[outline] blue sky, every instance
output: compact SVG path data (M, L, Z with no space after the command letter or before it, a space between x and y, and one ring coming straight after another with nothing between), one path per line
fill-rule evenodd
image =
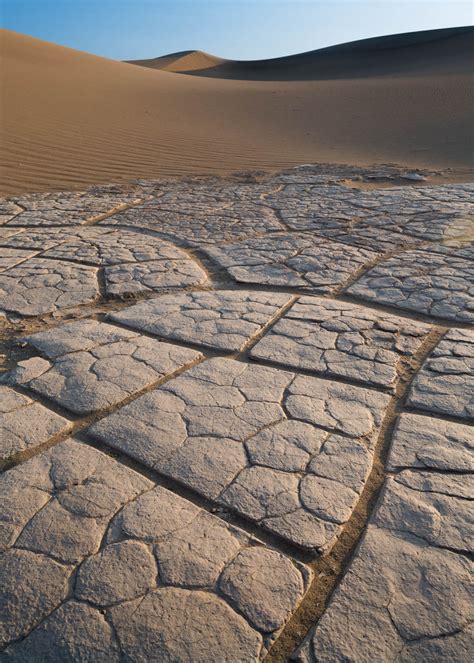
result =
M394 33L473 24L472 2L460 0L323 0L0 0L1 26L69 47L116 59L134 59L152 57L182 50L199 49L224 57L239 59L258 59L305 51L357 39Z

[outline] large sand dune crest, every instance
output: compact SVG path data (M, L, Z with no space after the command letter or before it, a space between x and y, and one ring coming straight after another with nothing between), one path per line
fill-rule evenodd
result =
M198 75L206 75L207 72L226 64L230 61L217 57L202 51L189 50L170 54L152 59L126 61L128 63L176 73L195 73Z
M133 64L176 73L240 80L321 80L374 77L392 75L435 75L473 72L473 28L462 28L435 30L361 40L299 54L264 60L251 61L226 60L201 51L185 51L147 60L127 61Z
M275 169L305 162L353 163L359 164L395 162L411 166L469 168L472 160L472 72L465 66L473 33L464 31L437 41L436 51L442 54L443 68L438 62L428 71L425 65L418 72L411 63L409 73L335 77L324 80L304 80L295 75L295 80L264 80L226 80L214 77L190 76L112 61L7 31L1 31L2 106L1 110L3 193L72 187L89 183L197 173L224 174L242 170ZM398 49L398 60L402 59L404 49Z

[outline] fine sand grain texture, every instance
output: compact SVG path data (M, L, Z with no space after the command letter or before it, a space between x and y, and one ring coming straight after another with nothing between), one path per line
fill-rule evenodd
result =
M271 170L306 162L347 163L397 163L413 167L448 168L465 171L472 166L472 57L473 29L458 29L382 38L279 59L254 63L229 62L201 53L190 52L139 63L147 67L112 61L6 31L1 32L1 98L2 194L49 189L64 189L98 182L123 181L140 177L178 176L189 174L225 174L247 170Z

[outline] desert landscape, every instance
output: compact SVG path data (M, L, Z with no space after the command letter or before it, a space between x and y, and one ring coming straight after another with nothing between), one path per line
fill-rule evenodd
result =
M142 60L114 61L6 30L1 33L0 343L0 663L285 663L469 663L473 647L472 594L474 431L474 317L473 28L449 28L363 40L281 58L240 62L193 50Z
M57 189L141 178L203 174L219 175L252 170L276 171L285 167L314 162L344 164L398 163L408 167L453 168L465 175L472 173L472 116L474 108L472 88L472 29L438 31L390 41L385 49L383 39L363 42L352 51L341 47L258 64L227 63L199 53L148 61L141 67L96 57L6 31L1 33L2 101L2 190L4 194Z

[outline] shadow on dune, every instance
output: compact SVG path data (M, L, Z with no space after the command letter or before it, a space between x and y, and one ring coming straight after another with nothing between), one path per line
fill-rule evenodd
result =
M2 74L1 192L7 194L29 191L64 189L92 183L199 174L225 175L237 172L278 170L302 163L352 164L357 165L397 163L412 168L472 170L472 136L473 92L472 49L474 29L462 28L366 40L279 59L256 62L230 62L200 52L184 52L135 65L103 58L7 31L0 31L0 67Z
M128 63L171 72L196 76L238 80L274 81L297 80L328 80L385 76L454 73L465 73L472 71L473 59L465 56L470 52L474 56L474 28L462 27L373 38L294 55L265 60L246 61L226 60L198 51L185 51L147 60L127 61Z

